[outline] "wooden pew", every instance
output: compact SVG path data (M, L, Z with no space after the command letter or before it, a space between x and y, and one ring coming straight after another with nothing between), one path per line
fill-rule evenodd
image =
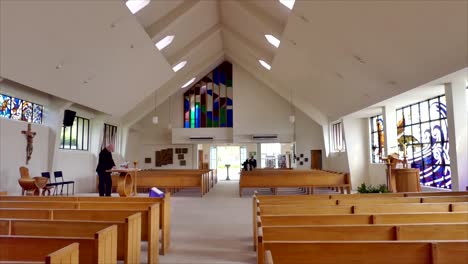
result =
M270 241L382 241L405 240L468 240L468 223L460 223L458 224L423 224L401 225L354 225L344 226L340 225L304 226L285 226L265 227L259 228L258 244L258 259L260 264L264 258L264 243Z
M140 212L142 216L141 227L141 239L148 242L148 263L157 263L159 248L159 234L158 230L159 224L159 203L116 203L110 202L106 203L88 202L80 202L79 207L88 208L86 209L64 210L53 209L51 219L70 220L95 220L96 216L105 217L105 215L113 215L118 213L122 214L118 217L126 217L130 214ZM167 253L168 247L167 240L162 239L161 243L162 253ZM35 203L42 204L43 209L48 209L46 201L39 202L34 201L28 203ZM35 212L35 214L46 214L43 212ZM33 208L39 208L38 204ZM62 202L65 203L76 203L74 202ZM26 210L30 208L22 208Z
M2 191L1 193L0 191L0 196L6 196L8 193L6 191Z
M430 263L441 264L464 264L468 258L468 241L435 241L431 242L425 241L355 241L351 242L347 241L323 241L309 242L275 241L275 242L265 242L265 249L271 252L274 264L315 264L332 263L389 264L426 264Z
M155 187L173 190L185 188L199 188L202 196L210 190L210 181L214 178L212 170L143 170L138 173L137 188L150 188ZM118 181L118 175L112 175L113 188L116 189Z
M424 203L441 203L452 202L450 203L457 202L468 202L468 195L464 195L466 196L439 196L425 197L421 197L421 202Z
M93 237L96 232L112 225L116 225L118 234L117 239L117 260L124 260L124 263L137 263L140 261L141 217L141 213L136 213L125 218L125 221L84 221L70 220L66 221L54 220L36 220L0 219L0 235L33 236L73 237Z
M45 260L46 264L75 264L79 263L79 244L77 243L73 243L48 255Z
M349 173L333 173L316 170L307 170L303 171L299 170L277 170L273 171L254 170L252 171L242 172L239 183L239 196L242 196L242 188L279 188L283 187L306 188L313 193L313 187L340 187L343 194L345 188L349 194L351 191L351 185Z
M31 261L31 259L38 261L43 261L45 256L44 252L51 252L75 242L79 243L79 263L87 264L91 263L100 264L113 264L117 263L117 226L112 225L95 233L93 237L66 237L34 236L0 236L0 259L20 262Z
M456 196L460 195L464 196L468 195L468 191L445 191L441 192L413 192L405 193L403 194L407 197L419 197L438 196Z
M162 255L168 253L170 248L170 213L171 195L167 192L164 198L134 197L108 197L86 196L69 196L65 197L51 196L10 196L0 197L0 201L36 201L75 202L115 203L134 203L134 202L151 204L159 202L161 204L159 208L159 218L160 216L159 224L161 231L161 238L162 242L161 251ZM144 235L146 228L144 215L143 214L142 227L142 235ZM100 209L96 207L101 205L97 205L92 209ZM43 205L34 205L38 208Z
M411 224L434 223L457 223L468 222L468 213L466 212L455 213L454 211L449 213L415 213L393 214L370 214L348 215L278 215L258 216L258 226L291 226L322 225L343 225L388 224Z
M12 242L14 240L5 237L0 239L0 248L3 250L0 250L0 263L35 263L58 264L68 263L71 264L79 264L79 243L72 243L67 246L60 248L54 245L52 247L42 246L38 247L32 244L24 244L24 250L22 246L18 248L13 252L7 252L5 243ZM22 260L18 261L18 257L17 254L21 254L25 255L24 253L30 250L36 251L32 255L24 256Z

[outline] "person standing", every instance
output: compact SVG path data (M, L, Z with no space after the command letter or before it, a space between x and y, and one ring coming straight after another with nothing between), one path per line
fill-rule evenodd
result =
M99 196L111 196L112 186L112 182L111 173L106 171L111 169L116 166L112 157L112 153L114 150L114 144L110 144L100 151L98 163L96 170L99 176Z
M251 159L249 161L250 166L250 170L252 170L256 168L257 166L257 162L255 158L253 157L255 156L251 156Z

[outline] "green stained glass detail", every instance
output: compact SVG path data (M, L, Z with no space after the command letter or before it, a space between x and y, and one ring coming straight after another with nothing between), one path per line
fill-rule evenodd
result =
M225 108L224 107L220 109L220 124L222 124L226 125L226 117L227 113Z
M201 107L201 111L202 113L206 113L206 105L202 105Z
M231 87L232 87L232 85L233 81L231 80L227 80L226 82L226 86Z
M190 111L190 127L193 128L195 127L195 108L192 108Z

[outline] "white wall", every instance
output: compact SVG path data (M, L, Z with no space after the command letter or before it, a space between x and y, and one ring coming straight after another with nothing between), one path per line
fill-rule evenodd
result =
M20 166L28 166L31 177L40 176L41 172L47 171L48 162L49 134L49 128L43 125L32 124L31 130L37 133L33 140L33 150L31 158L28 165L26 165L26 148L27 144L25 135L20 132L27 129L28 125L26 122L10 120L2 118L0 118L0 191L7 191L12 194L21 194L21 189L18 183L18 179L20 178L19 169Z
M34 140L34 149L30 166L31 175L39 176L41 172L47 171L51 172L59 170L63 171L64 179L76 181L75 192L90 192L95 190L95 170L102 137L104 122L120 125L118 119L72 103L5 79L0 84L0 92L39 104L44 105L43 125L33 125L33 130L39 130ZM26 141L20 131L27 127L27 123L23 122L4 119L0 119L0 190L5 190L11 192L19 192L20 188L16 181L19 176L18 166L24 165L24 160ZM59 149L60 130L62 126L63 112L66 108L76 111L77 115L90 119L90 146L89 151L83 151L63 150ZM114 156L118 159L119 153Z
M156 109L132 126L128 138L126 158L130 160L134 158L141 160L144 155L149 155L150 150L154 152L154 145L191 144L205 143L205 145L212 144L221 144L232 143L250 146L247 152L254 151L258 152L256 159L260 161L260 152L250 136L254 134L278 134L278 139L271 142L290 143L294 141L294 126L288 121L291 110L289 102L277 94L271 89L238 65L233 64L234 128L183 129L183 90L179 89L172 97L159 105ZM295 127L296 135L296 151L304 154L309 160L298 168L310 168L310 150L315 149L322 149L324 154L323 134L322 127L297 108L292 110L296 117ZM211 142L194 142L186 139L190 136L214 136L215 140ZM159 125L152 124L151 119L156 114L159 118ZM167 129L170 122L172 129ZM272 141L265 141L261 143L268 143Z
M303 159L303 165L300 165L296 160L296 169L310 169L311 165L310 166L311 159L310 155L312 150L322 150L322 166L325 166L324 162L325 158L325 150L323 140L323 133L322 126L315 122L308 116L304 113L298 109L295 110L295 133L296 151L296 155L302 154L309 159L306 163Z
M293 142L293 129L289 121L289 116L291 112L290 104L270 88L261 82L241 67L235 64L233 66L233 93L234 99L233 103L234 111L234 142L252 142L251 137L252 134L277 134L279 139L275 142Z
M368 173L369 153L369 147L368 136L369 132L368 127L369 122L367 118L344 118L343 123L345 134L346 149L347 153L349 169L351 180L352 188L355 189L364 182L368 183L369 181Z

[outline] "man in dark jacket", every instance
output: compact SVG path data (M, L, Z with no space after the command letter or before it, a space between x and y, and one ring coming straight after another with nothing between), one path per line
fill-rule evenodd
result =
M110 172L106 172L106 170L109 170L116 166L112 157L112 153L114 150L114 144L109 144L106 148L102 149L99 156L98 164L96 170L99 176L99 196L111 196L112 184L112 180Z
M249 160L250 170L252 170L256 168L257 166L257 162L255 158L253 157L255 156L251 156L251 159Z

